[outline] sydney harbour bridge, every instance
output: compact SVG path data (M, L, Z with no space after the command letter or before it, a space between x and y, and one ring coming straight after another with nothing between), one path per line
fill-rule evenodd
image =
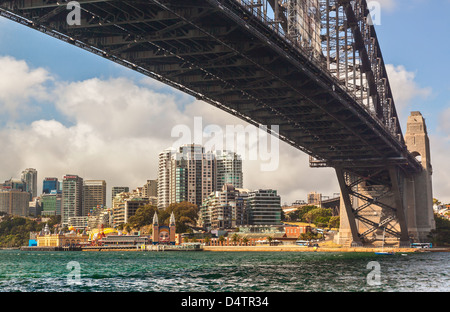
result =
M339 243L353 246L371 243L385 236L401 245L409 245L409 241L423 241L433 227L430 151L425 122L420 113L414 111L409 118L406 136L402 132L380 46L368 3L364 0L82 0L75 3L59 0L0 0L0 16L7 18L132 69L191 95L257 126L263 125L285 142L310 155L310 166L315 167L331 167L335 169L341 192L341 222ZM270 126L277 125L277 134Z

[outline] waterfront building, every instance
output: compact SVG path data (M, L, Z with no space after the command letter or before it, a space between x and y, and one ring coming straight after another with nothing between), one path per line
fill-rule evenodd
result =
M161 225L159 223L157 213L154 214L152 225L152 243L155 245L160 244L164 244L175 245L176 241L176 223L174 213L172 212L169 222L169 226Z
M281 224L281 215L282 211L281 206L281 200L279 195L277 195L277 191L272 189L262 190L249 191L246 203L246 211L249 225L277 225Z
M83 178L76 175L67 175L63 177L62 188L62 225L69 225L69 218L82 216L83 212Z
M121 186L114 186L116 187L112 187L112 198L110 199L114 200L115 196L120 193L125 192L129 192L129 187Z
M26 187L25 191L29 192L31 194L30 196L30 200L35 197L37 196L37 170L33 168L28 168L21 172L21 178L25 183L26 181Z
M29 216L29 211L30 193L29 193L20 189L9 189L8 188L0 190L0 212L4 212L11 215L22 216Z
M62 193L57 191L58 190L51 190L49 194L45 193L41 195L41 202L42 210L41 215L46 216L61 216L62 198Z
M45 194L49 194L53 191L56 190L54 191L60 192L60 188L58 178L52 177L45 177L43 181L43 188L42 193Z
M87 215L92 212L96 209L103 209L103 207L106 207L106 180L84 180L83 190L84 210L85 210L82 215Z
M69 233L65 233L59 232L61 233L52 234L49 229L47 223L44 230L39 233L35 235L38 247L60 247L75 246L88 243L89 235L85 234L87 233L78 234L73 231Z

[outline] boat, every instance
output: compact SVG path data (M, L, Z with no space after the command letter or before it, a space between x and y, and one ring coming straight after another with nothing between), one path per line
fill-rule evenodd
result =
M396 253L392 252L383 251L379 252L375 252L376 255L393 255Z
M384 226L383 236L383 240L382 249L381 251L377 252L374 253L377 255L393 255L396 253L389 251L385 251L383 250L384 248L385 234L385 230L386 228Z

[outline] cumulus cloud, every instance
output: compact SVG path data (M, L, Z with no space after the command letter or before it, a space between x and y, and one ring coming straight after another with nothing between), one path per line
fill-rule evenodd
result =
M15 90L3 89L9 94L3 94L2 105L10 105L14 102L26 106L36 98L50 101L59 114L65 116L69 122L52 119L38 119L28 124L14 123L0 129L0 138L4 147L0 153L0 162L7 165L1 167L1 179L18 176L23 168L34 167L39 171L39 185L45 176L61 177L66 174L77 174L86 179L106 179L109 189L113 186L125 185L133 188L143 185L147 179L155 179L157 175L157 165L158 153L164 149L172 146L176 139L171 137L171 131L176 125L184 124L193 129L194 117L201 116L203 129L210 125L216 125L225 130L227 125L248 125L247 123L206 103L193 99L145 78L140 81L135 81L125 78L100 79L96 78L73 82L58 81L48 86L47 82L52 79L51 74L42 68L32 69L23 61L19 61L12 58L2 58L3 63L10 69L0 72L0 79L7 81L6 75L16 82L20 80L23 84L14 84ZM335 185L329 183L330 179L322 179L325 171L309 169L307 156L283 142L279 149L277 170L269 172L261 171L260 160L244 160L244 186L250 189L267 188L277 189L283 201L289 203L297 199L304 199L307 192L314 190L324 190L324 192L336 192ZM203 143L209 141L205 135Z
M28 105L30 100L36 100L40 101L48 99L48 95L46 83L52 80L52 78L48 71L42 68L31 69L25 61L15 59L8 56L0 57L0 109L11 118L17 118L19 114L23 114L32 107Z
M61 81L55 82L50 73L42 68L32 69L23 61L5 57L0 59L8 69L0 71L1 90L0 105L11 108L9 113L18 112L20 107L30 106L30 102L44 99L67 120L38 118L30 123L12 123L0 129L0 139L4 148L0 151L1 179L18 176L23 168L34 167L39 171L39 185L45 176L61 177L66 174L77 174L86 179L106 179L109 193L112 186L127 186L134 188L143 185L147 179L157 178L158 155L160 151L172 146L177 139L171 137L171 130L182 123L193 129L194 117L201 116L203 129L210 125L216 125L225 130L227 125L249 125L242 120L206 103L194 99L146 77L136 81L128 78L90 79L75 82ZM251 189L270 188L278 190L283 202L290 203L298 199L305 199L308 192L317 191L329 196L339 190L333 169L311 169L306 155L282 141L279 145L278 166L275 171L261 171L261 159L254 160L244 159L244 187ZM389 65L388 70L397 105L404 108L408 107L414 97L428 95L430 91L417 86L414 74L402 67ZM203 137L204 144L209 138Z
M432 89L428 87L422 87L415 81L416 75L414 72L408 71L405 67L401 65L395 66L389 63L386 67L397 111L400 117L401 118L405 118L409 114L407 110L414 100L419 99L425 99L432 94Z

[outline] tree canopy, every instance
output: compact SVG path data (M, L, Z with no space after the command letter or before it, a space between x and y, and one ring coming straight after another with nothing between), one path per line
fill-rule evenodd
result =
M198 209L196 205L185 201L184 202L171 204L164 210L159 210L156 206L148 205L142 206L136 211L135 215L129 218L128 225L133 228L141 228L147 225L151 225L153 220L154 214L157 213L158 219L160 225L169 225L170 217L173 211L176 222L176 233L183 233L187 231L189 227L195 225L198 218Z

